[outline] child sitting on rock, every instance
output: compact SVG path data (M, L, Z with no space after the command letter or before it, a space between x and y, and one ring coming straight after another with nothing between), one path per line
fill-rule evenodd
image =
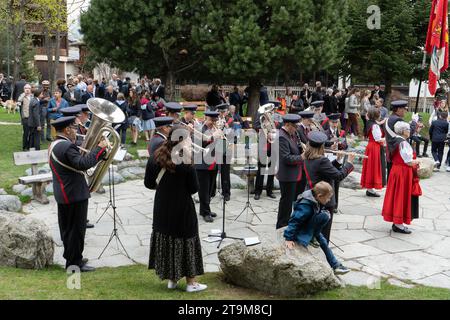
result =
M294 205L294 210L289 221L288 226L284 232L284 236L286 241L286 248L293 249L296 242L306 248L314 237L319 243L321 248L325 254L327 261L333 269L335 274L347 274L350 270L344 266L338 261L329 247L326 239L322 234L322 229L328 222L330 218L330 213L322 208L331 198L333 194L333 189L329 183L322 181L316 184L312 190L305 191L299 198Z

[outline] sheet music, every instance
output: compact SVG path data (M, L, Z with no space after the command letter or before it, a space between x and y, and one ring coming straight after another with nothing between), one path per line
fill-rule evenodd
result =
M116 161L123 161L127 153L127 150L125 149L120 148L115 155L113 159Z

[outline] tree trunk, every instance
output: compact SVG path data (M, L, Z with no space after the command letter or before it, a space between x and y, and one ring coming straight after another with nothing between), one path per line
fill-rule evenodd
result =
M54 84L53 89L55 89L58 76L58 71L60 56L60 44L61 40L60 31L57 31L55 37L55 52L54 56L55 56L54 64L54 68L53 73L49 76L51 76L51 80L49 81Z
M300 88L303 84L303 72L300 72L300 81L299 79L300 83Z
M249 96L247 112L247 116L248 116L252 117L256 112L260 105L260 87L261 85L259 80L257 79L251 79L249 82Z
M165 93L165 100L168 101L174 101L175 99L175 75L173 71L174 70L169 69L166 73Z

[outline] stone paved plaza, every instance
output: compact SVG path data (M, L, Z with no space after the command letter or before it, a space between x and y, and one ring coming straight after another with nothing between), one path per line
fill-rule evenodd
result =
M433 174L433 178L421 181L424 196L420 197L420 219L413 221L410 229L414 232L410 235L396 234L391 231L391 224L384 222L380 214L383 198L367 198L364 190L340 189L340 213L335 215L332 234L333 251L353 271L342 278L345 283L356 285L376 285L379 277L388 277L390 283L402 286L410 286L412 282L432 286L450 288L450 187L448 181L450 174L443 172ZM131 259L127 258L114 239L99 260L98 258L109 239L113 228L112 209L108 210L94 228L87 230L85 256L90 259L90 264L97 267L114 267L139 263L146 264L148 260L150 235L152 226L152 211L154 192L145 188L142 180L133 180L116 186L116 204L121 223L118 227L118 234ZM279 191L276 200L268 199L263 196L258 202L250 198L254 209L261 221L250 212L242 214L236 222L235 219L245 205L247 198L246 190L233 190L231 200L226 207L226 231L228 236L243 237L257 236L264 241L274 241L281 238L275 230ZM62 246L59 235L55 202L52 196L49 205L42 205L34 201L23 209L36 218L42 219L49 227L56 243L55 262L63 265ZM217 242L211 243L202 241L205 270L211 272L219 270ZM108 187L104 195L94 194L90 201L89 210L89 220L94 223L104 212L109 200ZM212 229L222 229L222 208L220 199L217 195L212 202L212 209L219 214L214 223L206 223L199 219L201 240L205 238ZM236 240L226 239L222 246L229 244Z

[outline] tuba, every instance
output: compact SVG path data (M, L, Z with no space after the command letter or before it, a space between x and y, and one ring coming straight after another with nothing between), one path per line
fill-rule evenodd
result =
M122 123L125 119L125 115L119 107L105 99L96 98L92 98L87 101L87 105L92 115L91 122L83 143L82 148L86 149L86 152L93 150L98 145L102 138L104 138L108 141L107 154L105 158L97 163L97 165L92 169L87 171L86 175L90 192L95 192L99 187L103 178L120 146L120 136L112 126L113 123Z
M276 127L275 123L273 119L273 114L275 107L276 106L272 103L267 103L269 104L262 105L258 110L259 115L260 113L260 122L261 128L266 138L269 143L273 143L274 135L275 130L276 132Z

